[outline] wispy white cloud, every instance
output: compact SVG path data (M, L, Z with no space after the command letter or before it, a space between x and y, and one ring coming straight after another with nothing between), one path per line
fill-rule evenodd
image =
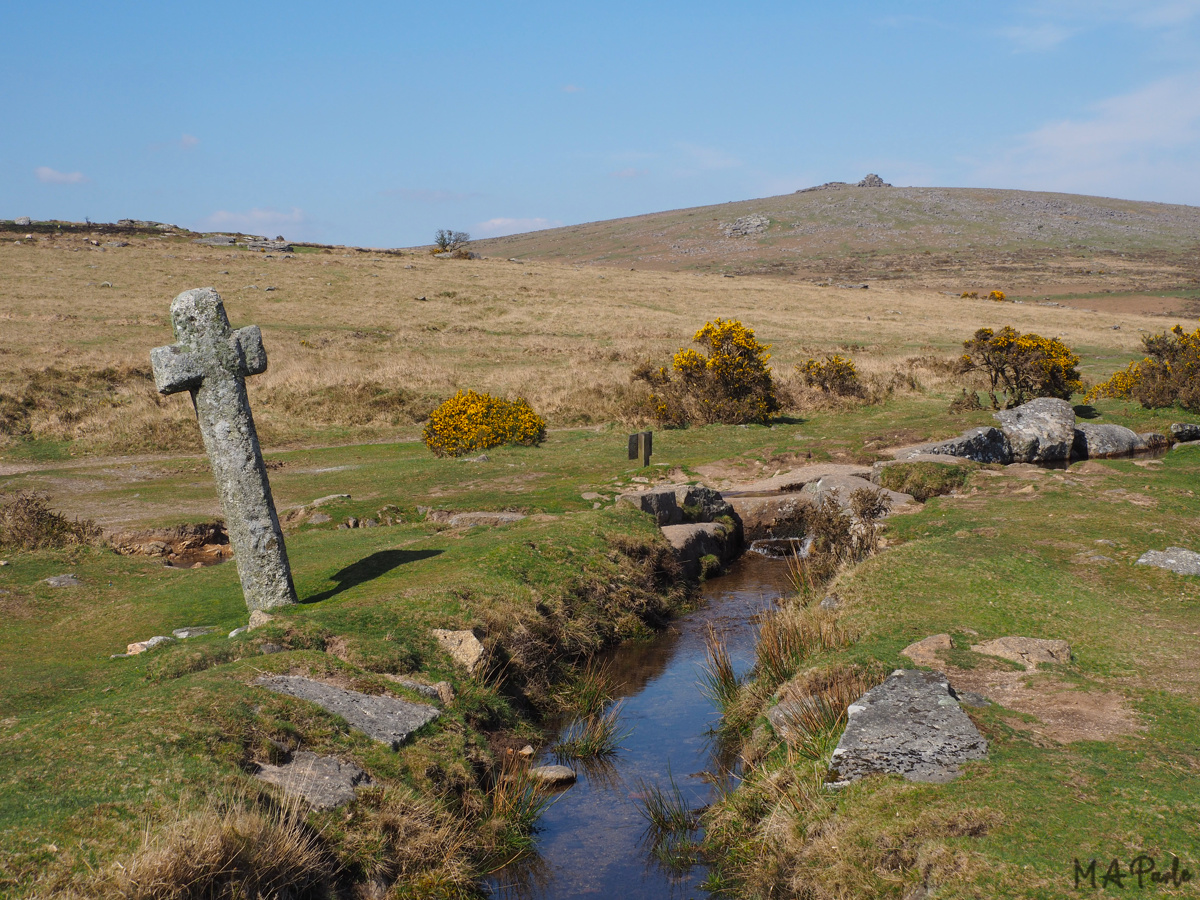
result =
M39 182L47 184L67 185L85 183L88 179L80 172L61 172L46 166L40 166L35 169L35 174Z
M1014 26L1001 29L1001 35L1010 39L1016 46L1018 50L1034 52L1052 49L1077 33L1078 29L1069 28L1057 23L1044 22L1034 25Z
M561 221L542 218L518 218L496 217L472 226L471 233L478 237L495 237L559 227L563 225Z
M1015 140L1009 151L977 167L976 175L981 182L1000 186L1037 188L1158 199L1195 203L1200 200L1200 167L1195 163L1200 156L1200 71L1158 81L1133 92L1112 97L1093 105L1088 117L1055 121Z
M610 173L611 177L626 179L637 178L649 174L648 170L644 169L640 169L633 167L628 167Z
M418 189L401 188L384 190L380 193L386 196L396 196L408 201L429 204L443 204L463 201L480 198L483 194L476 192L459 192L436 189Z
M584 89L574 84L568 84L562 87L562 91L566 93L578 93L583 91Z
M680 157L674 174L681 176L692 176L709 172L736 168L743 165L741 160L719 149L688 143L679 143L677 148Z
M285 212L271 208L255 208L245 211L218 210L201 219L202 230L221 231L235 231L254 234L275 231L282 233L283 228L304 229L309 223L309 219L302 209L294 207L289 211Z

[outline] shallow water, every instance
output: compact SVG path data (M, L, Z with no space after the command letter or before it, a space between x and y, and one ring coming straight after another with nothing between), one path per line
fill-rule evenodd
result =
M706 805L714 797L708 774L723 770L707 731L720 719L716 710L699 688L700 672L706 658L706 633L710 623L725 636L730 655L740 673L752 663L755 636L754 617L789 589L786 563L749 553L733 564L727 574L709 581L703 588L704 604L650 642L623 646L608 656L622 702L622 724L632 730L608 769L595 769L571 762L580 779L562 794L538 822L536 857L497 873L488 883L494 897L536 900L562 900L579 897L656 898L688 898L709 896L699 887L707 874L700 865L681 875L666 871L651 858L645 839L646 825L636 798L641 780L667 788L672 777L693 809ZM539 763L559 762L546 754Z

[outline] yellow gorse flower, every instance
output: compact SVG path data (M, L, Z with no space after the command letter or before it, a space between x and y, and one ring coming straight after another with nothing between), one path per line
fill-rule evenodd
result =
M461 390L432 412L423 431L423 441L436 456L459 456L463 454L509 443L534 446L545 439L546 421L538 416L523 398L511 401L470 390Z

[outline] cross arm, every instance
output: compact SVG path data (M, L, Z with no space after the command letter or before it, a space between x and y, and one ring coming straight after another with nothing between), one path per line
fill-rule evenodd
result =
M203 380L203 371L194 357L184 348L177 344L152 349L150 354L156 387L159 393L166 395L197 388Z
M258 326L254 325L238 329L233 332L233 338L236 343L244 367L241 375L257 375L265 371L267 367L267 356L263 345L261 331Z

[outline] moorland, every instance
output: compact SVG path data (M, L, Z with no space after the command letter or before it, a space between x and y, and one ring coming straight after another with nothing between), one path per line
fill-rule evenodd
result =
M480 875L529 847L536 804L501 775L514 746L541 745L545 718L578 702L587 657L613 641L642 639L694 602L652 520L612 501L641 480L748 482L818 461L873 462L888 448L948 437L991 420L990 410L950 411L965 384L950 363L976 328L1010 325L1069 343L1093 383L1140 356L1141 336L1188 324L1200 299L1197 209L1060 195L939 189L841 188L477 242L482 259L434 259L426 250L296 245L287 253L201 245L184 230L0 221L0 492L43 492L54 509L119 533L212 521L220 512L188 398L155 393L147 351L170 341L169 300L184 289L214 285L236 326L259 324L271 365L247 385L282 514L331 495L329 522L293 517L287 538L302 602L265 627L229 640L247 616L232 566L177 569L92 542L39 550L4 549L0 580L0 893L15 897L69 895L181 896L204 876L200 834L252 834L261 854L216 856L233 872L268 871L300 894L467 896ZM910 667L898 651L930 633L954 637L943 666L1004 696L973 716L992 752L949 786L872 778L834 795L820 787L820 767L747 721L745 782L706 814L713 887L737 896L1069 896L1075 860L1152 857L1200 866L1195 820L1200 588L1195 579L1133 564L1145 549L1200 547L1195 490L1200 451L1181 445L1160 460L1087 461L1063 470L975 466L961 488L889 521L883 551L836 576L843 644L816 652L800 666ZM740 319L767 345L785 409L769 424L658 430L649 473L625 459L625 434L640 421L631 372L646 360L661 364L715 317ZM378 745L333 718L254 688L261 673L305 673L369 692L410 696L389 675L450 682L456 694L441 718L396 752ZM527 399L551 426L541 447L498 447L473 461L433 457L418 439L427 413L460 387ZM348 811L297 812L249 774L299 747L355 760L375 782ZM967 649L973 641L1009 633L1068 640L1071 664L1015 673ZM470 679L437 647L429 628L482 626L509 663L503 671ZM794 365L831 352L849 356L876 389L861 401L822 397L802 385ZM1076 396L1079 416L1155 432L1195 414ZM446 528L417 509L521 511L528 518L499 528ZM127 659L109 659L128 643L188 625L217 625L218 632ZM720 225L757 213L771 222L763 234L727 238ZM337 529L348 517L385 519L388 527ZM43 580L65 572L82 584L58 589Z

